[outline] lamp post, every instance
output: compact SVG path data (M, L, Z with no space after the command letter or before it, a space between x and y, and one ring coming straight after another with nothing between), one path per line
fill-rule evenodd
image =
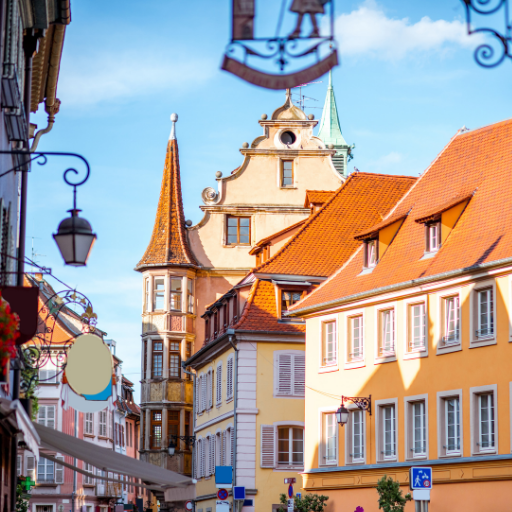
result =
M184 441L186 445L190 445L193 446L195 442L196 438L195 436L187 436L171 435L170 438L168 449L167 448L168 453L171 457L175 455L178 439Z
M371 394L367 397L351 397L341 396L341 406L337 409L336 413L336 417L338 424L342 427L348 422L349 416L349 411L344 405L344 401L349 401L353 403L361 410L367 410L371 417Z

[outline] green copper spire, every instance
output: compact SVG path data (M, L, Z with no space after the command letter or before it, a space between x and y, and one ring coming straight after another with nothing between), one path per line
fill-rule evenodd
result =
M336 103L332 82L332 71L329 71L329 83L318 134L318 137L324 142L326 146L332 145L337 151L333 158L334 165L340 174L346 175L346 168L347 160L351 159L351 148L347 143L344 138L341 131Z

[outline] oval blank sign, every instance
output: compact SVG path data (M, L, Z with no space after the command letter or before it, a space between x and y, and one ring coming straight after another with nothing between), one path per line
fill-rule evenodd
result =
M77 393L83 395L97 394L104 390L108 385L112 376L112 356L108 347L101 338L93 334L85 334L76 338L67 355L66 377L71 388Z

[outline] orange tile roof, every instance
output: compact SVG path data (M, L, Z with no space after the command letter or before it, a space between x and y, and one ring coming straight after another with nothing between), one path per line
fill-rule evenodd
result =
M412 210L386 252L371 273L359 275L363 267L362 244L349 262L295 307L296 312L312 308L320 309L326 304L334 304L344 298L381 288L439 275L447 272L475 268L479 265L512 257L512 210L509 206L512 202L512 119L469 132L456 134L397 206L394 215ZM434 257L422 260L425 249L424 226L414 221L437 211L455 198L471 196L477 190L445 242Z
M381 220L418 179L408 176L396 176L359 172L351 174L343 185L335 192L327 203L317 212L309 217L301 230L271 258L253 271L257 274L277 274L327 277L347 261L359 244L354 238L355 234L374 225Z
M262 239L258 242L251 249L248 254L252 255L258 253L261 248L269 243L274 239L282 235L299 227L305 223L307 219L304 219L283 229L267 237Z
M424 223L434 219L442 214L442 213L459 204L470 199L474 195L472 194L469 195L465 194L463 195L457 195L456 197L452 198L440 206L438 206L432 211L428 215L424 215L415 219L415 222L420 223Z
M358 233L353 237L357 240L363 240L377 233L382 229L389 226L394 223L405 218L408 215L401 213L397 215L392 215L386 219L369 228Z
M276 297L275 287L273 283L257 279L253 284L243 311L239 321L234 327L234 329L261 331L303 332L305 332L305 324L278 322L277 316Z
M309 208L311 204L325 204L333 195L336 191L314 190L306 190L306 194L304 206L305 208Z
M177 141L173 139L168 142L159 201L152 236L144 255L137 265L136 270L141 270L147 267L176 265L185 266L196 266L197 263L189 246L186 230L181 190L179 158Z

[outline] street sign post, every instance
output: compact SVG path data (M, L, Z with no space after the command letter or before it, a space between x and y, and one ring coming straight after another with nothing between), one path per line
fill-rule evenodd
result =
M225 489L219 489L217 493L217 496L218 500L223 501L227 500L228 496L228 491Z
M410 489L413 490L413 499L417 502L417 510L426 511L428 507L428 503L430 500L430 492L432 488L432 467L411 467L409 477L410 485Z
M233 496L234 500L245 500L246 498L246 488L243 486L234 486L233 489Z
M193 502L189 500L185 502L185 509L188 511L192 511L193 509Z
M287 502L287 512L294 512L294 499L289 499Z

